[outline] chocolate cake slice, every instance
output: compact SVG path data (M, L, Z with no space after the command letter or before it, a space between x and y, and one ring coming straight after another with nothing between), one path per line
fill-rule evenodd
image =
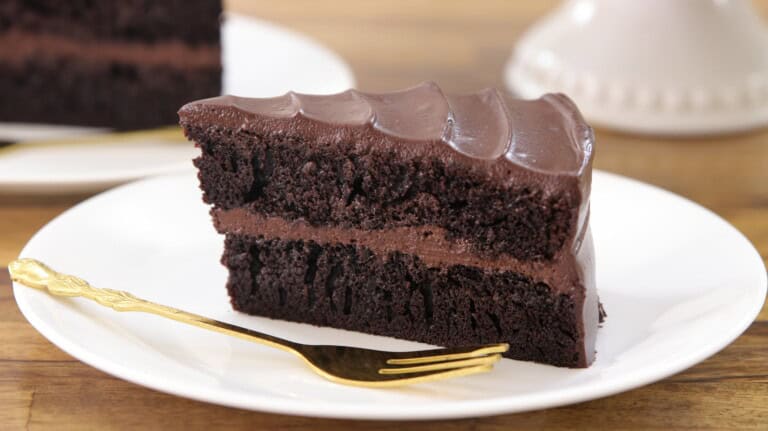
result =
M0 103L0 122L22 122L106 127L118 129L132 129L175 124L178 107L186 101L219 95L221 90L221 59L219 33L220 0L111 0L107 1L3 0L0 4L0 93L6 103Z
M600 313L594 279L593 249L588 219L594 135L571 101L561 94L548 94L537 100L505 102L495 89L469 95L444 95L435 84L427 83L404 91L387 94L368 94L352 90L331 96L314 96L291 93L272 99L249 99L227 96L187 103L178 113L186 135L202 149L196 161L204 201L210 204L215 227L226 237L222 262L229 270L228 290L234 309L251 314L444 345L509 342L507 357L569 367L586 367L592 362Z

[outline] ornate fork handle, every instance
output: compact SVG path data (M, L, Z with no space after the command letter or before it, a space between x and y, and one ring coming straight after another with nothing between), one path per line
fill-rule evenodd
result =
M81 278L57 272L41 262L34 259L24 258L10 263L9 268L13 281L41 290L46 290L53 295L68 297L84 297L120 312L131 311L146 312L203 328L245 339L298 354L296 350L297 344L293 342L269 335L163 305L144 300L124 291L98 288L92 286Z

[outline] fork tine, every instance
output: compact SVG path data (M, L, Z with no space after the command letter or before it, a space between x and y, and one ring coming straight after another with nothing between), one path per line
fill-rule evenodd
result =
M490 364L491 365L482 365L459 368L451 370L433 373L418 377L416 378L424 381L431 381L475 374L492 371L494 365ZM408 382L409 378L406 378L402 381Z
M500 353L494 355L462 360L452 361L448 361L423 365L419 365L408 367L383 368L378 371L381 374L398 374L419 373L440 370L445 370L475 366L491 365L498 361L501 357Z
M411 377L405 377L393 380L379 381L372 384L367 383L362 386L371 387L399 387L419 383L429 382L453 378L488 372L493 369L493 365L479 365L460 368L444 371L440 371L418 375Z
M453 360L467 359L481 357L491 354L502 353L506 352L509 348L509 344L503 343L479 348L466 352L424 356L416 356L405 358L392 358L387 360L387 364L392 365L403 365L424 364L436 362L441 362ZM420 352L411 352L417 354Z

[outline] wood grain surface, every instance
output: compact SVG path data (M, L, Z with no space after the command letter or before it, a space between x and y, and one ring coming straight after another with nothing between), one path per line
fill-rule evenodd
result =
M655 384L614 396L571 406L521 414L452 421L401 423L327 420L258 413L210 405L156 392L112 377L79 362L50 344L25 321L15 304L6 269L0 268L0 430L11 429L249 429L290 430L387 429L497 430L516 429L745 429L768 430L768 307L764 307L757 321L729 347L693 368ZM318 2L310 0L266 1L230 0L227 8L267 19L309 35L336 50L354 68L359 88L370 91L385 91L412 85L424 80L434 80L448 91L470 91L489 86L503 87L501 71L516 38L536 19L556 5L554 1L516 2L505 0L460 1L436 0L374 2L351 0ZM597 129L597 168L629 176L666 188L706 206L736 226L752 241L766 262L768 255L768 130L714 138L668 139L626 135ZM88 196L81 195L37 196L0 195L0 267L16 257L22 246L43 224ZM762 14L768 17L768 0L754 3Z

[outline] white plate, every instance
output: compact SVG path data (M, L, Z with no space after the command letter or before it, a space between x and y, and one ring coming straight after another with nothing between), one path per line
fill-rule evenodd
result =
M223 93L255 97L269 97L282 94L290 90L314 94L326 94L338 92L354 87L354 80L351 70L336 54L307 37L264 21L229 13L222 25ZM64 147L26 147L22 144L9 151L0 149L0 192L48 193L80 192L97 190L146 176L183 171L192 169L190 160L195 153L191 145L165 141L147 141L136 143L103 142L96 145L68 145ZM45 125L0 123L0 141L9 141L66 137L97 132L104 129Z
M597 360L589 369L575 370L508 360L501 361L491 373L397 389L364 389L333 384L314 374L290 354L141 313L118 313L82 299L59 299L23 286L14 286L15 299L30 323L55 344L78 359L118 377L165 392L224 405L289 414L346 418L385 419L451 418L497 414L550 407L602 397L647 384L683 370L722 349L748 327L760 309L766 294L766 273L759 254L738 231L708 210L663 190L611 174L595 172L593 190L593 228L597 250L599 292L609 317L597 337ZM332 343L400 350L423 348L417 343L242 315L231 310L224 286L226 274L218 262L223 240L214 232L193 175L186 174L141 181L104 193L69 210L39 231L24 249L21 255L40 258L59 270L78 274L98 286L127 290L145 298L301 342Z

